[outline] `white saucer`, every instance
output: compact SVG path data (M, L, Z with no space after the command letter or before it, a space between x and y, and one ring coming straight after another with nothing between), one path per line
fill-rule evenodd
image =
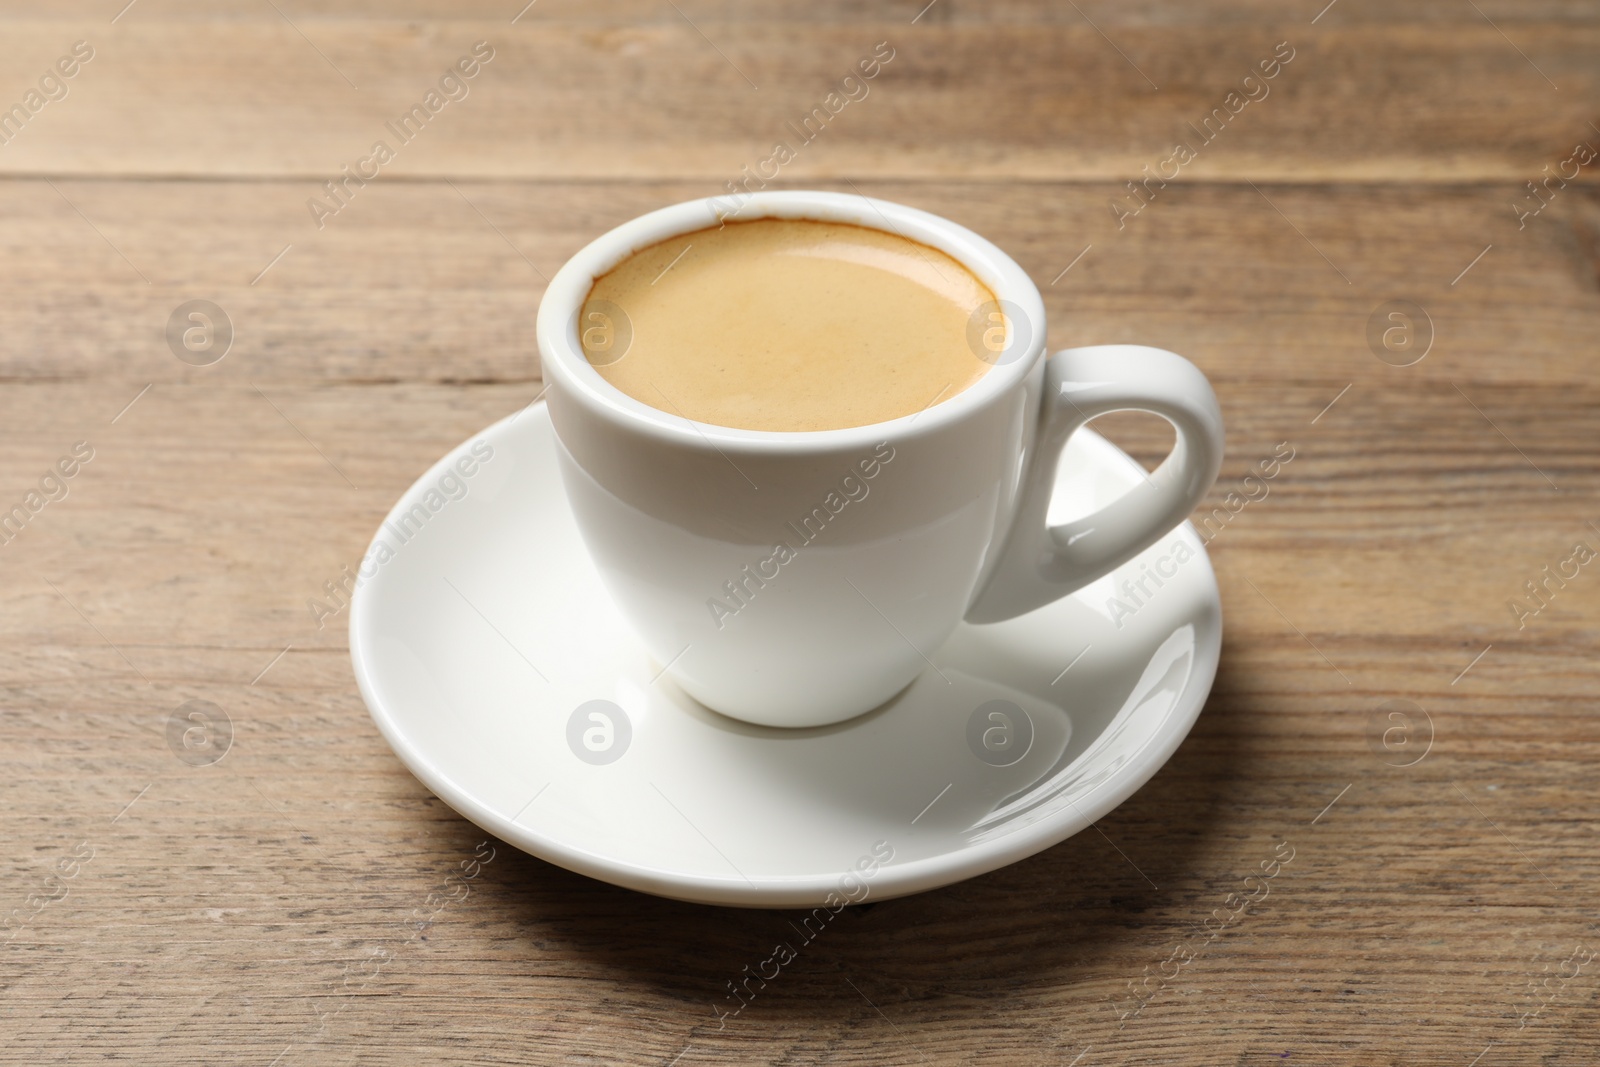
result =
M883 899L938 887L1007 865L1078 833L1129 796L1171 756L1195 721L1214 678L1222 640L1216 579L1193 527L1186 523L1118 572L1055 604L1003 624L960 627L923 675L888 705L841 725L794 731L752 726L713 713L685 696L641 648L605 592L575 527L559 477L549 417L541 403L494 425L441 460L403 496L373 542L351 615L351 648L357 682L377 725L406 765L445 802L490 833L556 865L636 890L700 903L784 907ZM1145 476L1142 468L1104 439L1084 430L1069 445L1050 518L1057 523L1096 509ZM1145 591L1119 592L1124 579L1143 578Z

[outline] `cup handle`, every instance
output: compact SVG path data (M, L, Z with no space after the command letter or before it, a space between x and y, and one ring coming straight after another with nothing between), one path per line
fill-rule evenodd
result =
M1224 444L1223 417L1209 381L1191 362L1171 352L1140 345L1104 345L1060 351L1046 361L1041 422L1006 540L989 578L968 609L967 622L997 622L1025 613L1074 591L1133 558L1183 521L1209 490L1220 469ZM1057 467L1066 442L1073 433L1095 416L1130 409L1156 413L1176 427L1176 443L1171 453L1147 479L1104 508L1075 521L1052 527L1046 523Z

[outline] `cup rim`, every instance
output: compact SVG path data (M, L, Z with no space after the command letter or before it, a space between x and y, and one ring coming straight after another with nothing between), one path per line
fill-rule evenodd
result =
M1029 275L999 247L968 228L924 210L861 195L812 190L785 190L743 194L737 211L727 211L729 197L707 197L667 206L632 219L599 236L573 255L549 282L537 313L536 338L547 386L567 394L591 412L625 428L673 444L763 452L819 451L868 447L882 441L935 432L994 401L1027 377L1045 348L1045 317L1042 296ZM983 282L999 301L1019 309L1028 330L988 371L970 386L911 415L852 427L796 431L756 430L696 421L643 403L607 382L582 354L576 316L596 279L639 250L675 236L716 225L726 219L750 221L765 218L806 219L854 224L920 242L950 255Z

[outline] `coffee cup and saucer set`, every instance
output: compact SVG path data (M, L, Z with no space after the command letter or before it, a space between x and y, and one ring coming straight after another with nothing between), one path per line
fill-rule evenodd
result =
M1168 351L1123 343L1047 353L1043 299L1026 272L990 241L946 219L899 204L830 192L764 192L740 203L737 220L797 220L864 227L950 258L996 298L973 315L982 372L965 388L888 421L811 430L750 429L698 421L640 400L607 381L586 329L610 343L629 330L588 303L597 281L643 249L726 224L725 204L709 199L666 207L620 226L580 250L548 284L535 327L547 388L542 399L482 430L421 475L382 523L367 555L349 622L355 677L376 724L407 768L465 819L524 851L591 878L682 901L747 907L837 907L929 890L1010 865L1091 826L1151 778L1188 734L1214 681L1222 639L1218 588L1202 542L1186 518L1215 480L1223 454L1223 423L1211 386L1191 363ZM1176 428L1176 446L1152 474L1084 424L1097 415L1127 409L1156 413Z

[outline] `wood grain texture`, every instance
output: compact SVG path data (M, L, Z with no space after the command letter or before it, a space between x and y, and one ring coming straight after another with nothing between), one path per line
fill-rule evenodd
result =
M0 553L0 905L17 934L0 948L0 1063L323 1064L1122 1064L1590 1067L1600 1040L1600 966L1570 977L1574 949L1597 951L1600 570L1587 567L1521 628L1506 602L1580 540L1600 550L1600 199L1591 167L1527 219L1527 182L1600 133L1600 13L1593 4L1377 2L1309 3L953 3L818 4L644 3L521 3L194 5L171 0L38 6L0 1L0 106L15 100L78 38L97 56L0 151L0 508L19 501L79 441L94 458ZM1091 830L1018 865L942 890L850 911L741 1016L717 1028L723 984L769 953L788 915L673 904L582 879L500 844L470 893L419 934L412 917L485 838L407 774L371 724L352 680L342 615L319 627L305 602L358 556L391 501L442 452L540 392L531 325L548 275L595 234L655 206L716 192L880 39L895 42L896 60L777 183L880 195L953 217L1009 249L1044 291L1056 346L1138 340L1188 354L1212 377L1228 418L1228 459L1199 521L1222 586L1227 632L1217 685L1192 735L1152 782ZM495 41L496 57L460 100L320 230L304 203L477 39ZM1298 50L1272 89L1132 217L1125 187L1282 39ZM193 298L222 305L237 332L228 357L208 368L178 362L163 337L172 309ZM1296 850L1265 900L1173 975L1171 958L1280 841ZM168 717L194 698L220 705L235 731L225 760L193 768L167 748ZM1412 367L1377 358L1368 321L1393 299L1425 308L1433 347ZM1427 712L1418 762L1374 746L1373 713L1393 699ZM1099 423L1143 461L1156 461L1171 433L1124 416ZM1251 469L1285 443L1295 451L1265 495L1230 513Z
M1492 21L1310 25L1302 20L1235 21L1220 25L1142 23L1105 28L1086 20L785 22L703 15L636 22L579 20L418 22L322 18L303 27L277 15L171 23L135 10L114 26L84 20L16 23L0 44L0 63L14 73L14 101L78 39L96 49L59 101L45 105L0 152L0 173L298 178L314 189L384 141L398 153L384 179L412 176L615 179L675 176L724 183L771 156L779 140L797 151L785 178L973 176L1004 179L1133 178L1170 156L1179 140L1200 152L1189 177L1289 180L1527 180L1588 135L1600 84L1600 25L1554 19L1514 25L1515 41ZM412 143L402 145L385 126L421 100L451 65L481 39L496 56ZM808 142L790 132L882 41L895 58ZM1255 91L1263 97L1204 122L1283 41L1290 61Z

